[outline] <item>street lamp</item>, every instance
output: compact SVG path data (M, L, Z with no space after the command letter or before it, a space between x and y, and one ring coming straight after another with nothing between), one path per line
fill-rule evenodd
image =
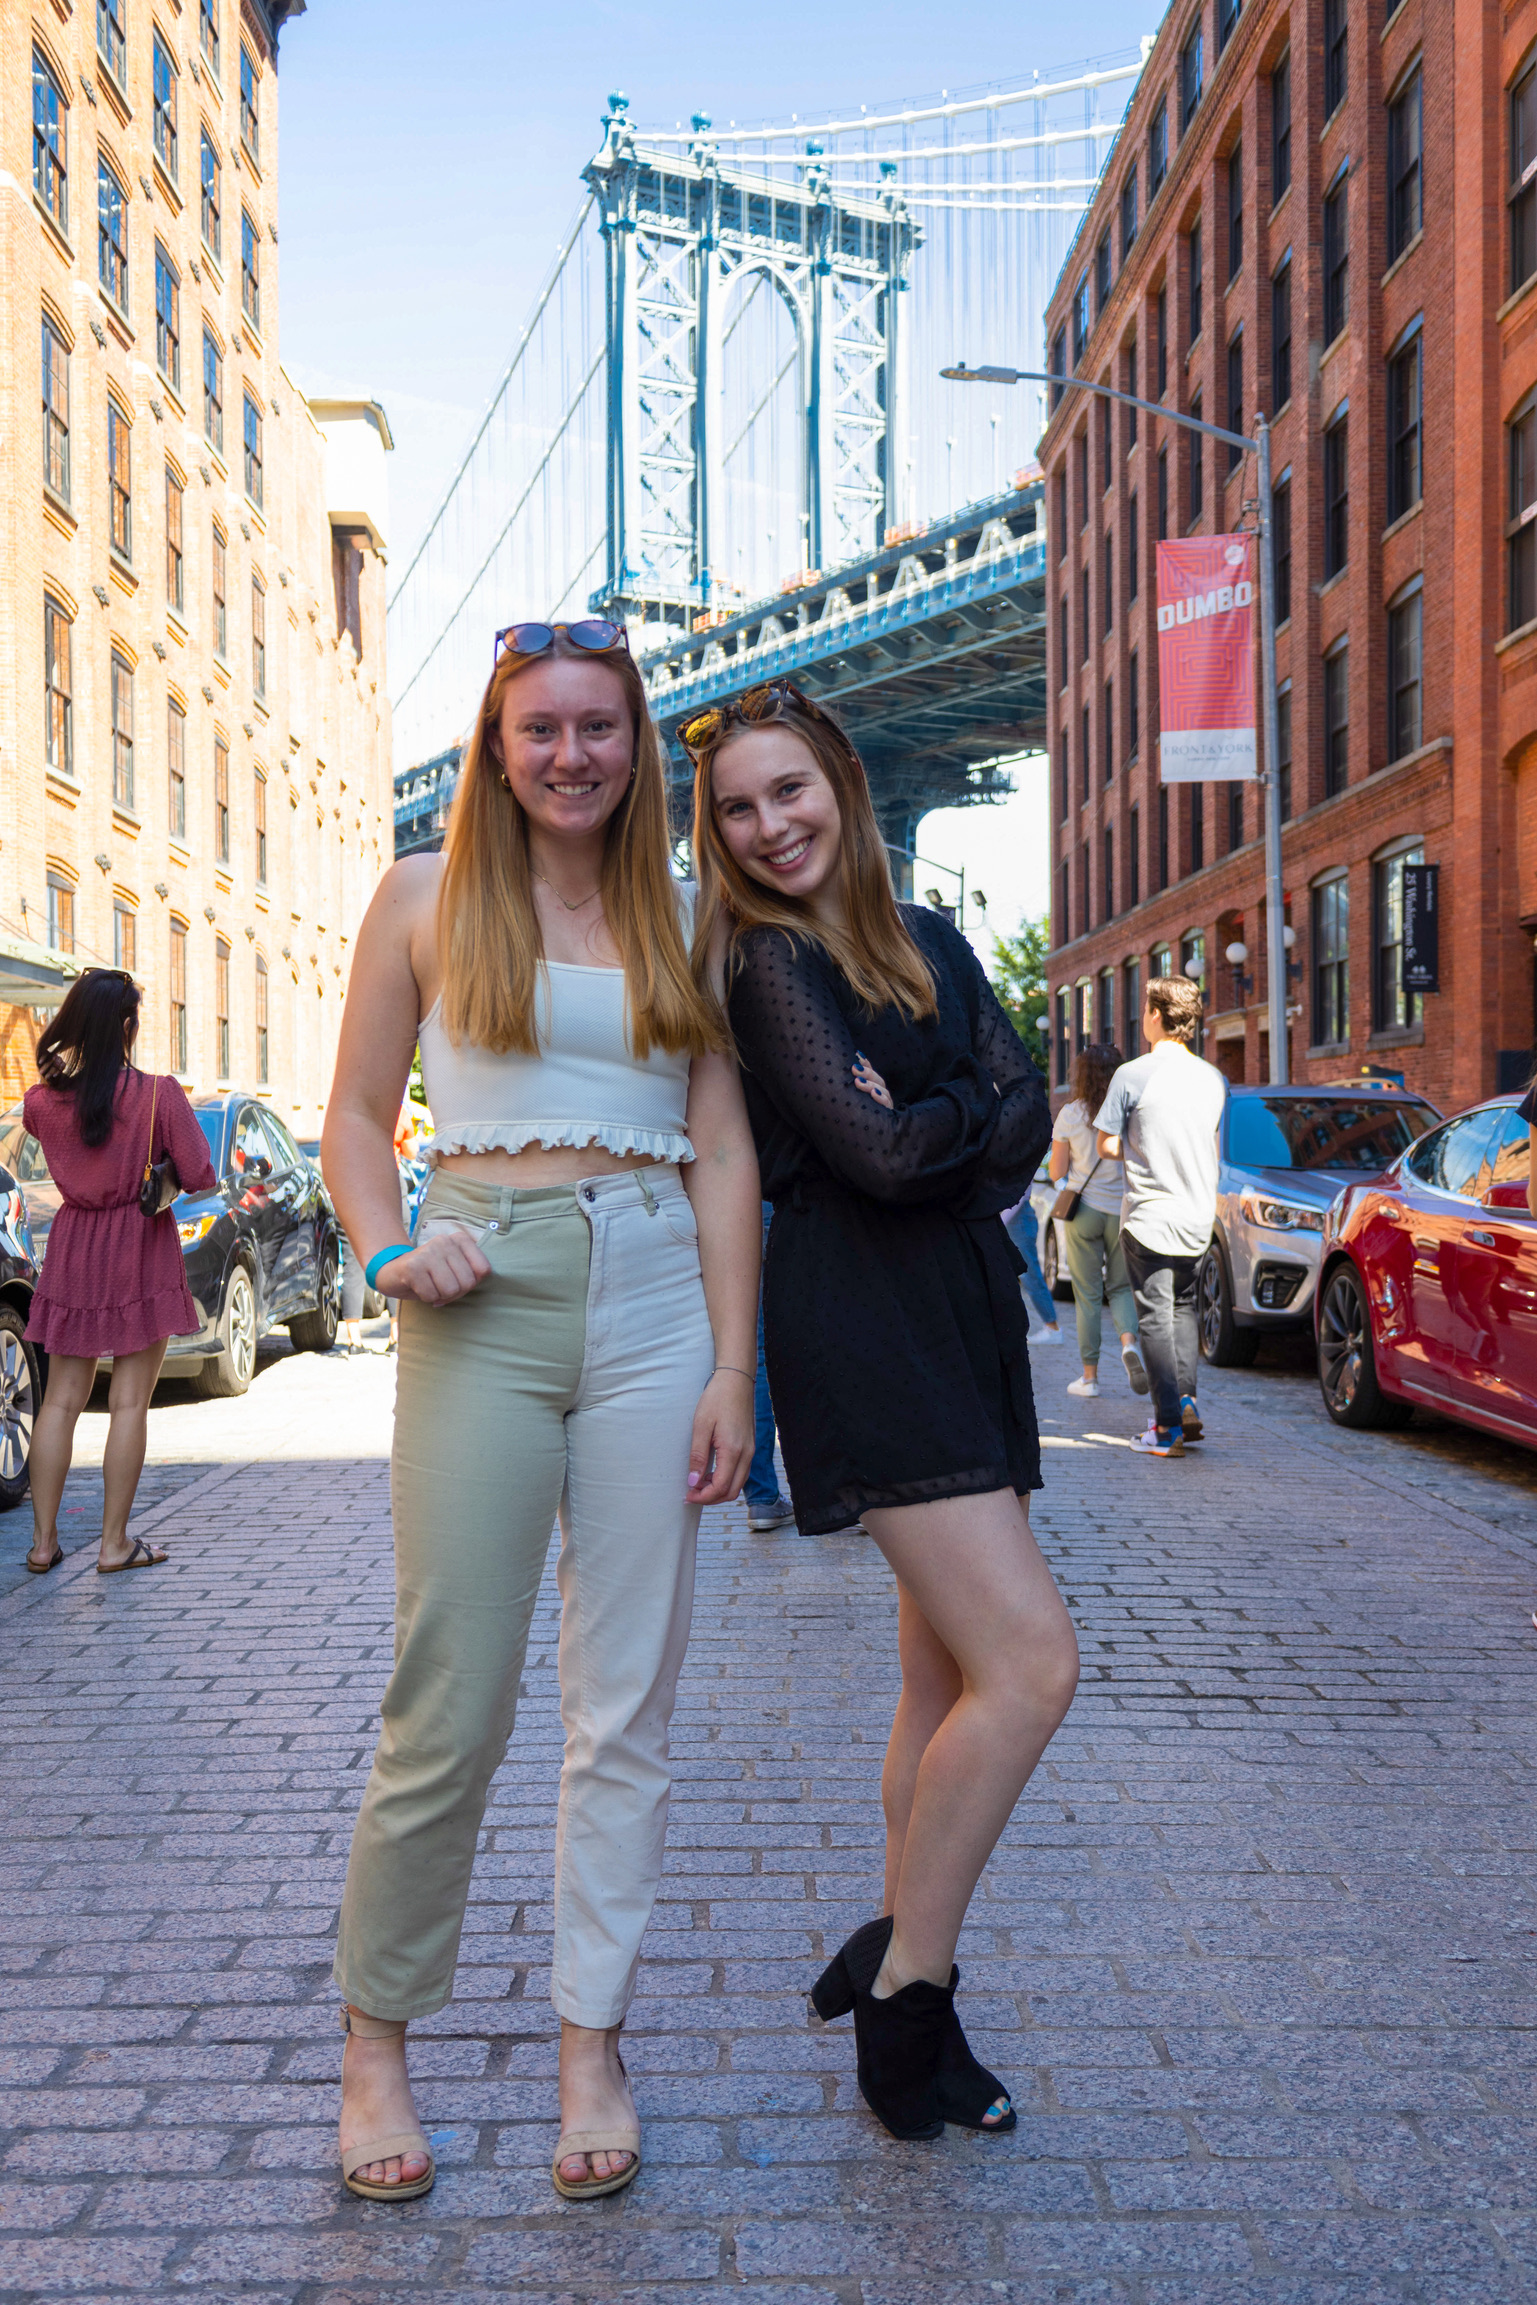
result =
M1005 384L1033 381L1055 386L1063 393L1085 391L1147 411L1152 416L1257 454L1258 489L1260 608L1266 801L1265 826L1269 999L1270 1079L1276 1085L1289 1082L1286 944L1293 932L1283 933L1280 790L1276 766L1278 755L1274 586L1271 554L1273 509L1270 431L1264 414L1258 415L1256 435L1251 438L1084 378L995 366L970 367L961 362L940 372L951 381Z

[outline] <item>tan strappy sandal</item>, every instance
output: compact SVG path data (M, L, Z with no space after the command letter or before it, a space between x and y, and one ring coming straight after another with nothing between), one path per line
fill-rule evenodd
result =
M345 2187L360 2199L386 2202L411 2200L425 2194L435 2183L435 2160L426 2137L419 2128L373 2140L348 2150L341 2161ZM413 2153L426 2154L428 2166L424 2174L412 2180L401 2180L393 2184L370 2181L355 2174L361 2167ZM382 2020L360 2015L344 2005L339 2018L341 2030L363 2039L400 2039L407 2030L406 2021Z
M637 2123L610 2130L598 2131L584 2130L567 2133L558 2140L551 2166L552 2182L558 2194L567 2200L587 2200L620 2191L632 2183L641 2165L641 2138ZM600 2178L593 2176L574 2184L560 2174L560 2164L566 2158L577 2154L590 2155L598 2152L631 2154L632 2160L623 2171ZM621 2057L619 2061L621 2074L628 2077Z

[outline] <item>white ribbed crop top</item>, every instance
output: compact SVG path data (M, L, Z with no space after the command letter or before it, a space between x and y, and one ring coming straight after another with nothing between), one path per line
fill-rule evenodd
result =
M658 1162L688 1162L695 1156L684 1128L691 1059L654 1049L643 1063L634 1057L627 1034L625 972L620 968L544 963L536 999L538 1055L493 1052L466 1041L455 1048L441 1022L441 995L418 1028L423 1082L436 1133L423 1152L428 1161L455 1152L597 1145L614 1154L643 1154ZM680 889L687 928L694 890Z

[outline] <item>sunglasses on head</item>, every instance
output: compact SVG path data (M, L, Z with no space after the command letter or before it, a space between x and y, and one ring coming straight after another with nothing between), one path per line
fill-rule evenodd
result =
M494 666L504 651L526 655L535 655L551 649L558 634L563 634L575 647L591 653L604 653L623 647L628 653L629 644L625 628L606 619L588 618L569 624L555 624L543 622L519 622L498 630L494 636L493 661Z
M687 751L696 759L733 721L751 726L779 719L787 704L793 704L818 722L827 718L815 701L787 678L780 677L750 689L722 705L711 707L683 722L676 733Z

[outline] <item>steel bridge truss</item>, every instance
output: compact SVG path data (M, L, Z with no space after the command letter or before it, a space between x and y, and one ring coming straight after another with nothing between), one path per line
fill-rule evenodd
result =
M686 151L637 142L624 97L612 96L601 150L583 173L598 202L605 253L608 346L607 573L592 604L639 625L687 627L720 596L725 514L724 353L734 311L764 276L786 305L794 326L804 547L809 568L837 566L875 551L896 519L899 317L916 233L891 172L864 197L834 191L815 147L793 187L738 162L722 162L702 113Z

